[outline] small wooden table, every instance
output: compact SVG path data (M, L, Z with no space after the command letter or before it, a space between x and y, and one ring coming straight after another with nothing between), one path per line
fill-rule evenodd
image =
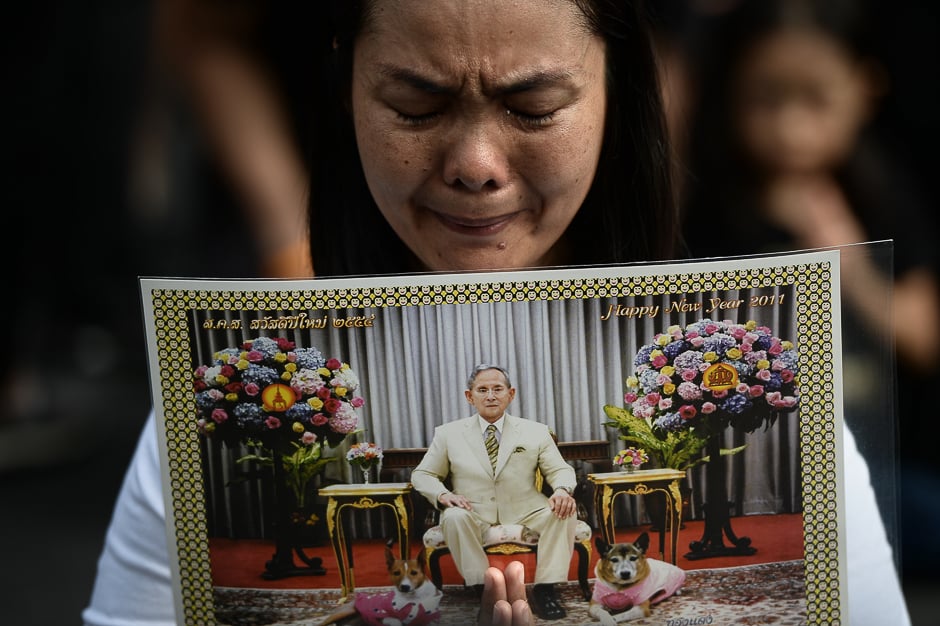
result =
M413 486L409 483L367 483L365 484L337 484L321 487L318 494L327 498L326 520L331 543L337 559L341 582L341 594L340 603L346 602L355 587L352 548L347 541L341 517L344 508L363 510L384 507L389 507L395 516L399 547L402 558L409 558L410 554L409 538L411 521L413 516L410 494Z
M605 542L612 544L616 542L613 514L613 501L619 494L642 495L662 491L666 500L666 516L660 536L660 551L665 559L664 533L668 527L670 535L670 560L674 565L677 560L678 530L681 522L682 503L679 482L686 477L686 472L673 469L652 469L629 472L624 471L588 474L587 478L594 484L594 506L601 532Z

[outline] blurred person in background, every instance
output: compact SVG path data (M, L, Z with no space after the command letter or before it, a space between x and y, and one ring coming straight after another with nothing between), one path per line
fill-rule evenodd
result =
M691 121L683 214L685 239L693 257L716 256L838 246L893 238L893 259L880 259L863 251L842 249L845 413L865 455L877 461L872 480L885 483L880 491L886 524L892 527L895 451L884 444L895 437L886 415L897 415L901 439L900 455L904 478L917 478L917 488L902 489L902 553L907 573L934 563L940 544L921 528L929 519L933 528L940 522L940 511L924 489L940 489L937 467L925 445L910 437L932 413L922 390L936 380L940 342L940 304L935 236L929 204L894 146L879 134L874 119L891 82L874 48L875 40L864 4L848 0L740 0L724 11L702 17L697 44L702 47L694 57L697 102ZM897 359L900 407L885 403L885 394L878 390L894 376L893 363L885 363L882 355L893 351Z
M168 108L188 123L188 136L176 136L176 143L195 142L207 178L196 182L190 173L174 170L167 154L157 158L157 167L167 169L170 182L216 224L227 221L242 230L238 253L251 262L233 260L231 246L219 251L233 262L213 275L281 277L312 277L307 228L308 150L303 140L310 136L308 111L316 86L305 78L311 75L309 37L299 29L312 18L313 4L276 1L165 0L154 4L153 62L156 86L150 120L158 119ZM163 152L179 149L167 135L157 136L167 128L158 123L142 127L140 163L151 162L146 150L163 143Z

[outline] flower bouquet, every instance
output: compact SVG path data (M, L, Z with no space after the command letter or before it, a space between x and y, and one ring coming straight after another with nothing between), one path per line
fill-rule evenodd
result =
M297 348L294 342L281 338L258 337L244 342L241 346L220 350L214 354L212 363L198 366L194 372L197 427L200 433L220 440L229 445L240 443L265 449L273 453L244 456L239 461L253 460L271 466L274 452L280 454L287 481L302 506L304 487L333 458L322 458L322 445L335 447L356 430L358 423L357 409L364 405L364 399L353 395L359 386L358 377L349 365L335 358L325 359L317 347Z
M697 457L707 440L728 426L751 432L762 426L771 427L780 413L793 411L797 407L799 394L796 375L799 356L791 342L779 339L770 329L751 320L745 324L704 319L683 327L675 325L654 336L652 342L639 349L634 360L635 373L627 378L623 407L608 405L603 408L609 419L605 424L620 429L620 439L640 445L654 452L664 467L685 469L708 459ZM744 447L723 451L722 454L736 453Z
M353 444L346 454L346 460L352 465L357 466L362 470L365 482L369 483L369 472L371 468L379 465L383 457L383 449L374 443L367 442Z
M629 447L619 451L613 459L613 464L618 467L623 471L631 472L637 470L643 464L649 461L649 455L641 448Z

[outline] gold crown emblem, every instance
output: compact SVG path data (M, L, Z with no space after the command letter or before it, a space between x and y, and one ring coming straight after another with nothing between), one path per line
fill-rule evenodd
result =
M738 381L737 370L729 364L725 363L715 363L705 370L703 376L704 380L703 383L706 388L712 391L719 391L729 389L736 386Z

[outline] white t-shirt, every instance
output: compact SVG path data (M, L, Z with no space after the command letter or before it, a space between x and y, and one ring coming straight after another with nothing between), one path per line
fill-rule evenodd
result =
M172 626L176 624L166 537L164 504L154 414L150 413L120 491L98 563L98 571L89 605L82 614L86 626L125 626L129 624ZM854 625L890 624L894 626L909 626L910 620L893 558L871 486L867 464L859 453L851 433L846 430L845 461L848 594L850 623Z

